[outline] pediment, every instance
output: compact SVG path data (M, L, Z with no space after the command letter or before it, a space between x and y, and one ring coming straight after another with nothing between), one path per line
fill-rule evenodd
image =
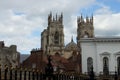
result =
M120 50L119 52L117 52L113 55L120 55Z

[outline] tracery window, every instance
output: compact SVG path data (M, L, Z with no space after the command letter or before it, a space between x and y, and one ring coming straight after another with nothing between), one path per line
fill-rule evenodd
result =
M56 30L54 37L54 42L55 44L59 44L59 34Z
M89 36L89 35L85 30L84 38L88 38Z
M88 74L90 72L92 67L93 67L93 59L90 57L88 57L87 62L87 66Z
M108 57L104 57L103 60L103 74L107 75L108 73L109 75L109 61Z

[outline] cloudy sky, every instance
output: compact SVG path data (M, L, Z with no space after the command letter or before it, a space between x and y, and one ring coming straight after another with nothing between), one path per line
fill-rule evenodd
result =
M22 53L23 54L29 54L29 51L34 48L40 48L40 40L41 36L40 36L42 31L47 28L47 18L50 11L54 14L52 15L56 15L57 12L58 16L62 11L64 19L63 20L65 36L65 44L69 43L66 41L70 41L72 36L74 37L74 41L76 41L77 20L77 16L79 16L82 14L84 17L94 15L94 19L95 35L98 36L120 36L120 0L0 0L0 41L4 41L6 46L11 46L9 45L13 44L17 45L18 49L18 51Z

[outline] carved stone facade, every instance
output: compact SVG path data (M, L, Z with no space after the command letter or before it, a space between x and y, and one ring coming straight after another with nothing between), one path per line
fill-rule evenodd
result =
M58 71L69 72L69 71L73 72L77 72L81 73L81 52L80 54L81 49L78 46L73 40L73 38L71 39L71 43L70 41L65 47L64 38L64 33L63 18L63 14L59 15L59 17L56 13L56 17L52 16L52 14L51 12L48 16L48 26L46 30L45 28L41 34L41 49L43 52L41 53L37 51L36 50L33 54L32 52L31 55L23 62L22 66L30 67L33 64L35 64L38 68L38 64L39 66L42 63L41 67L42 66L44 66L44 68L46 63L47 63L46 59L47 55L51 55L52 59L52 64L54 68L54 71ZM37 60L35 61L34 58L36 58ZM39 55L39 59L38 57L37 55ZM38 61L36 61L39 60L39 64ZM42 60L42 61L41 63L40 61ZM29 64L30 66L28 66ZM42 70L44 70L43 68Z
M120 62L120 38L116 38L112 37L113 38L107 37L95 37L94 35L93 16L89 18L87 16L85 20L83 17L84 16L78 17L77 22L78 26L77 27L77 45L71 38L71 42L69 42L65 47L64 42L64 34L63 19L63 15L61 14L60 16L56 15L56 18L52 17L52 16L51 12L48 16L48 25L47 29L43 29L45 30L41 33L41 48L43 51L42 55L41 54L41 53L36 54L36 53L31 54L31 56L27 59L26 60L24 64L25 65L29 67L27 64L33 64L34 67L35 65L34 63L40 62L38 61L42 60L45 65L47 63L46 58L47 55L51 55L52 57L52 64L54 67L54 71L59 70L61 70L69 72L69 71L76 72L81 72L84 74L91 71L91 67L93 67L96 74L97 75L100 73L105 73L114 72L115 70L116 65L117 67L118 73L120 76L120 66L119 68ZM35 61L34 59L38 57L39 56L37 55L43 56L39 58L42 58ZM43 63L41 62L42 63L37 63L39 64Z
M18 50L17 49L16 45L12 45L9 47L7 47L5 46L3 41L0 41L0 63L3 68L6 64L8 67L12 65L13 67L18 66L19 66L20 53L16 51Z
M63 15L62 14L58 16L56 13L56 17L52 16L52 14L51 12L48 16L48 25L47 29L44 30L41 34L41 47L43 50L45 54L49 54L53 55L56 51L60 52L62 54L63 53L64 45L64 38L63 23Z
M41 48L43 51L43 53L44 57L48 55L52 55L53 60L52 60L54 67L62 69L64 68L64 71L72 71L81 72L81 55L79 51L79 49L77 45L73 40L74 39L71 39L71 43L70 41L65 47L64 38L64 31L63 20L63 16L62 12L61 15L57 15L56 13L56 17L52 16L52 14L51 12L48 16L48 26L46 30L45 28L41 34Z
M77 22L78 26L77 31L77 40L80 40L80 38L88 37L89 38L93 38L94 36L94 31L93 20L93 16L89 18L87 16L85 21L85 19L84 19L82 15L80 16L82 17L78 17Z
M94 36L94 31L93 20L93 16L89 17L87 16L85 19L81 14L81 16L77 18L77 45L79 49L78 50L79 53L81 53L81 47L80 39L83 38L93 38ZM82 55L83 54L81 54L81 55Z

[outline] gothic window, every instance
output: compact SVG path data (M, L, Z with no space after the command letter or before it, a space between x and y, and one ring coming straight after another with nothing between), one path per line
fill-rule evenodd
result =
M84 38L88 38L89 36L90 35L86 32L88 31L85 31Z
M117 58L117 63L118 75L120 75L120 57Z
M90 72L92 67L93 67L93 59L90 57L88 57L87 62L87 68L88 72Z
M87 36L85 33L84 38L88 38L88 34Z
M54 37L54 42L55 44L59 44L59 34L56 30Z
M120 65L120 57L117 58L117 64L119 68Z
M103 74L107 75L108 73L109 75L109 61L108 57L104 57L103 60Z

